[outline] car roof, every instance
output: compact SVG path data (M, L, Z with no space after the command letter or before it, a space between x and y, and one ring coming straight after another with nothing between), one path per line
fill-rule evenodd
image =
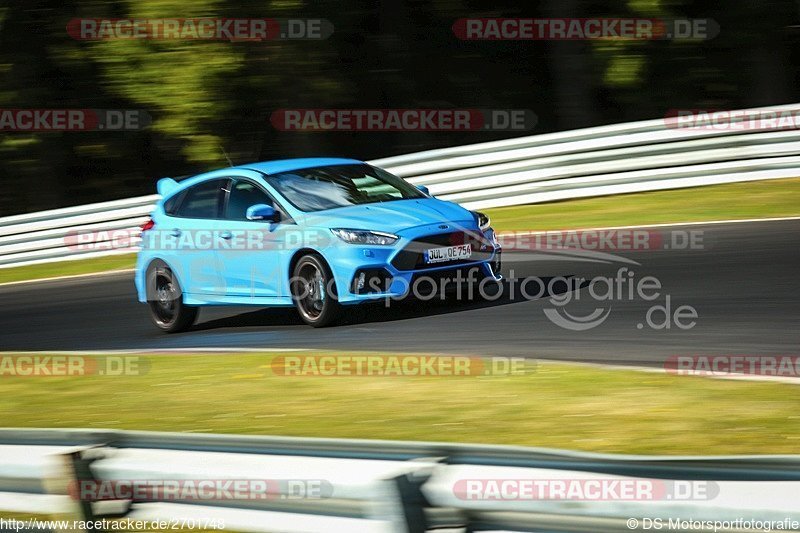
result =
M162 197L166 199L178 192L210 179L223 178L232 170L254 171L269 175L301 169L325 166L359 164L366 164L362 161L344 158L297 158L245 164L228 168L223 168L192 176L177 183L170 178L162 178L157 186Z
M261 172L267 175L301 169L333 165L360 164L364 164L364 162L359 160L343 158L296 158L292 159L287 159L253 163L240 165L233 168L244 170L253 170Z

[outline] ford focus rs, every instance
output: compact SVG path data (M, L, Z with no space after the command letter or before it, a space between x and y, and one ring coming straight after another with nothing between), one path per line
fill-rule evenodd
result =
M316 328L334 323L346 306L383 298L401 298L411 295L422 280L434 287L436 280L465 278L495 281L500 279L501 249L487 216L432 197L425 187L416 187L386 171L357 160L320 158L264 162L209 172L178 182L168 177L157 182L161 198L150 218L142 227L142 248L138 255L135 279L139 301L148 304L154 325L167 332L183 331L194 323L199 307L217 305L296 306L302 320Z

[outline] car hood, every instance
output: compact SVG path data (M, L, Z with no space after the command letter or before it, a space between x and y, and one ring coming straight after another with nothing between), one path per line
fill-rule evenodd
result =
M396 233L414 227L439 223L462 223L466 228L473 229L477 227L470 211L454 203L431 198L420 198L342 207L308 214L304 218L305 225L313 227L360 229Z

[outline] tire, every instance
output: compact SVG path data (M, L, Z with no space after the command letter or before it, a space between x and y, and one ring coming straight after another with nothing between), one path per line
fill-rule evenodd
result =
M290 284L292 299L301 318L306 324L316 328L328 326L334 324L341 314L341 307L339 303L334 280L331 271L321 256L317 254L308 254L301 257L297 262L293 270Z
M147 291L147 297L151 320L157 328L167 333L173 333L187 330L193 325L197 317L198 307L189 306L183 303L182 291L177 279L171 269L162 261L154 261L148 269L146 281Z

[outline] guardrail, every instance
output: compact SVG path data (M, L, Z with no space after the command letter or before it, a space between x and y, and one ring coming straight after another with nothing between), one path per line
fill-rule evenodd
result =
M419 532L446 527L454 531L506 530L515 531L626 531L647 529L641 518L709 520L800 520L796 499L800 491L800 456L673 457L669 456L623 456L520 447L437 443L158 433L133 431L4 429L0 431L0 510L24 513L70 513L77 519L98 519L112 514L138 520L219 521L235 531L344 531ZM84 483L115 487L133 483L178 484L183 487L211 481L246 482L248 488L261 481L264 497L245 496L201 498L151 493L113 502L76 497ZM633 486L645 488L631 497L622 495L622 490L589 496L589 486ZM524 495L511 490L538 482L547 492L547 497ZM583 494L564 493L564 486L582 488ZM312 484L323 489L312 494L306 490ZM638 518L637 527L630 527L629 518Z
M741 130L713 128L682 128L664 119L659 119L554 133L422 152L370 161L418 185L425 185L439 198L458 202L471 209L498 207L617 194L791 177L800 175L800 130L790 129L778 131L761 123ZM142 197L0 218L0 268L70 259L78 259L136 251L135 230L146 218L158 195ZM69 242L70 236L83 232L99 232L108 231L108 249L102 249L103 239L94 239L95 249L84 249ZM776 112L800 113L800 103L766 108L743 110L742 114ZM135 236L120 247L113 245L114 231ZM744 122L744 116L732 119L734 124Z

